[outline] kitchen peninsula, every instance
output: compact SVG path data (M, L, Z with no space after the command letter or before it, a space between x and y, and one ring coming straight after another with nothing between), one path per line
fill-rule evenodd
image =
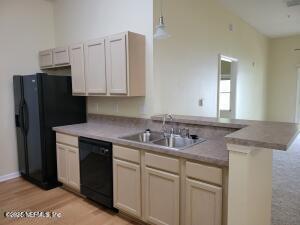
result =
M190 133L206 140L205 141L180 150L160 145L127 140L121 137L142 132L147 129L161 132L163 116L154 116L150 119L133 118L99 115L90 115L87 123L53 128L57 133L57 143L63 145L68 137L72 137L78 143L78 136L113 143L114 207L118 208L121 212L147 223L158 224L210 224L251 225L256 224L269 225L271 216L272 180L272 150L278 150L287 151L300 130L299 124L221 119L190 116L173 116L173 121L167 121L166 126L172 126L177 129L188 128ZM169 194L156 192L167 189Z

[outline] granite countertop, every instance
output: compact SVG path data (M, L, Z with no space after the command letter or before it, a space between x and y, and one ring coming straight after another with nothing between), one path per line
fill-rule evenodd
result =
M300 129L300 125L295 123L273 122L266 121L244 120L230 119L218 118L214 118L191 116L179 116L175 115L173 121L176 122L188 124L194 124L208 126L220 127L235 128L240 129L225 136L226 143L239 145L243 145L255 147L271 149L276 150L287 150L295 139L299 133ZM151 119L155 121L162 121L162 116L153 116Z
M180 157L214 165L220 167L228 167L229 158L228 153L226 148L226 144L223 138L209 139L202 143L182 150L176 150L161 146L152 144L142 143L121 139L120 137L129 135L144 131L143 129L137 128L133 126L122 126L114 124L106 123L101 123L91 121L87 123L71 125L53 128L53 130L58 132L76 136L79 136L106 141L125 146L137 148L170 155Z

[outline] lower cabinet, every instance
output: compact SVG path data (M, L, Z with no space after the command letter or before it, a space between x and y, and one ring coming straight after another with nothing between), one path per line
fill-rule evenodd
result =
M58 144L57 145L57 170L58 180L63 183L67 184L68 180L68 174L67 169L68 171L67 164L67 156L68 152L66 147L64 145Z
M73 188L77 190L80 190L80 177L79 158L79 150L75 148L69 147L68 148L67 160L68 170L68 185Z
M222 169L215 167L195 162L191 162L181 159L160 154L152 153L145 151L118 146L114 146L113 151L114 156L113 161L114 197L114 206L124 213L132 216L149 224L158 225L222 225L222 198L223 188ZM63 151L61 158L65 157ZM65 175L61 174L63 180Z
M161 225L178 225L179 223L179 186L179 176L166 172L146 167L145 170L145 192L146 196L145 203L145 216L147 221L154 224Z
M113 160L114 180L114 206L119 209L124 211L136 217L141 217L141 188L140 169L140 165L116 159Z
M64 184L78 191L80 190L80 181L79 162L79 152L78 148L76 148L69 146L61 144L57 144L57 166L58 180Z
M186 213L185 217L186 225L222 225L222 188L220 187L208 184L192 179L186 178Z

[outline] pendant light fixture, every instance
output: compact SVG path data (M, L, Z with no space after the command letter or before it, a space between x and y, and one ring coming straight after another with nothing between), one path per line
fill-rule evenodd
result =
M170 35L167 31L166 26L164 22L163 11L163 0L160 0L161 15L159 19L159 23L156 27L155 33L154 34L154 38L159 40L160 39L166 39L170 37Z

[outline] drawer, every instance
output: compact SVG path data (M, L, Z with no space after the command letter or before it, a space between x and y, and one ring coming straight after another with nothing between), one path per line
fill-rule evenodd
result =
M125 160L137 163L140 163L140 151L135 149L125 147L114 145L113 148L113 156L116 158Z
M69 135L60 133L56 133L56 142L59 143L68 145L76 147L78 147L78 137L76 136Z
M179 173L179 159L174 158L160 155L150 153L146 152L145 155L145 165L154 168L159 169L170 172L175 173Z
M62 150L68 151L71 152L80 154L79 153L79 148L73 147L68 145L57 143L56 146L57 149Z
M216 167L210 166L205 165L191 162L186 162L186 176L192 178L220 185L222 185L222 169Z

